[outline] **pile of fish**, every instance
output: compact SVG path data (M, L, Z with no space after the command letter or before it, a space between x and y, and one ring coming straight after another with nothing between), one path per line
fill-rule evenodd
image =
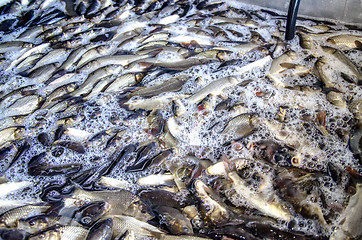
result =
M189 0L89 0L85 1L59 0L5 0L0 2L0 239L88 240L93 239L312 239L362 239L362 74L362 27L325 20L298 18L295 40L284 42L286 18L284 14L243 4L237 1Z

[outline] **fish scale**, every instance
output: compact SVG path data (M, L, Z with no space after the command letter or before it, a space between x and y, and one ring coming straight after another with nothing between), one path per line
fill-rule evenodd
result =
M5 225L7 227L13 227L17 225L17 221L21 218L24 218L32 216L39 215L46 211L49 207L50 206L43 206L30 205L26 206L20 207L13 209L12 209L2 214L0 218L0 223Z
M319 19L299 18L296 26L297 38L289 42L283 42L285 14L233 1L217 2L190 0L174 1L110 0L50 0L46 1L12 1L1 7L0 28L0 92L1 98L0 115L0 172L7 183L1 201L22 200L0 209L3 217L11 213L8 206L30 209L33 202L50 208L25 214L33 217L25 225L19 213L2 225L13 228L0 231L0 237L18 235L20 239L68 240L109 238L208 239L224 238L273 239L340 239L348 235L360 239L358 205L362 196L358 180L361 176L361 79L361 27ZM45 210L53 218L48 229L41 221ZM95 207L100 202L104 203L108 211ZM190 234L176 236L169 234Z

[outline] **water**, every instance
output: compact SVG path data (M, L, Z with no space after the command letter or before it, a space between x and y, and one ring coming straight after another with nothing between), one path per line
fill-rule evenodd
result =
M332 56L325 53L320 47L326 45L336 47L326 42L327 38L342 34L360 35L360 31L348 29L345 25L332 22L331 27L324 35L317 26L325 24L308 20L298 21L296 26L304 26L318 33L312 37L314 42L312 49L301 49L298 38L286 43L282 41L286 17L275 17L254 7L234 1L229 1L217 9L209 10L199 10L193 7L182 17L166 25L156 25L169 14L156 13L150 20L143 19L132 11L132 5L123 6L126 16L121 25L106 29L116 35L136 29L140 30L139 34L126 43L111 40L97 43L111 46L112 54L123 51L136 55L143 39L157 32L168 32L172 48L162 51L151 60L146 58L144 62L168 63L185 59L184 55L174 49L182 49L189 53L207 51L216 47L229 49L233 52L228 55L231 59L237 59L237 63L221 67L221 61L215 57L211 63L192 66L182 71L165 71L161 68L150 68L141 82L131 87L148 87L181 75L187 75L188 79L180 91L161 94L152 98L163 97L170 100L161 108L161 114L166 124L174 117L171 100L178 98L186 108L186 113L177 117L176 129L171 131L177 140L176 144L164 142L163 134L155 136L148 133L147 112L129 119L134 112L121 107L118 102L123 92L93 92L94 96L86 101L72 105L64 111L57 112L47 109L38 109L28 115L20 117L20 125L25 126L20 141L27 141L31 147L3 175L10 181L31 181L34 187L8 195L3 199L41 201L39 196L46 184L50 182L63 183L70 176L28 176L27 163L34 156L46 151L47 164L55 166L72 163L81 163L84 170L106 164L113 153L129 144L145 145L153 141L158 143L157 153L174 146L178 150L160 167L129 174L124 170L131 162L121 162L106 176L127 182L128 189L134 193L142 187L136 184L137 179L161 170L168 171L171 164L185 165L185 156L192 155L199 159L208 159L213 163L219 162L224 155L227 159L245 158L260 161L255 154L258 150L254 145L261 141L270 140L293 149L292 156L297 156L301 161L298 168L313 172L320 172L327 177L318 178L320 190L326 199L317 201L328 221L328 225L323 227L314 219L307 219L296 213L293 218L295 230L310 235L329 235L337 224L338 214L332 215L334 205L343 208L348 195L343 189L349 180L344 170L347 166L361 172L360 162L353 155L348 146L348 136L353 126L354 117L348 108L335 106L326 99L326 93L320 90L304 91L294 90L295 85L313 87L321 83L313 70L318 57L325 56L329 62L324 69L334 85L341 91L345 100L361 99L360 86L341 79L340 72L346 69ZM13 69L5 70L9 64L20 56L16 51L5 53L1 68L3 72L0 89L2 98L0 111L5 112L14 101L24 96L19 94L5 95L19 88L35 84L33 88L40 97L46 98L49 91L43 92L47 78L39 77L32 79L18 75ZM271 55L274 59L288 51L295 51L297 58L290 63L301 65L309 69L308 74L301 76L294 74L293 69L286 69L277 76L284 88L267 78L272 59L263 64L245 72L242 67ZM55 146L43 146L37 139L38 133L45 132L52 137L62 122L68 129L60 140L80 142L84 147L86 153L79 153L66 148L61 156L52 156ZM210 83L228 76L235 76L239 84L227 87L217 96L209 96L208 108L203 109L188 101L188 97L207 87ZM227 123L233 118L244 113L255 113L253 133L239 140L221 133ZM327 173L327 163L332 163L344 173L341 183L335 183ZM26 29L25 27L0 36L2 43L15 41ZM316 127L317 113L326 112L325 128L329 134L325 137ZM356 64L360 67L361 52L337 46ZM252 41L260 47L241 54L236 53L235 46ZM75 82L80 86L86 80L89 73L76 72L66 83ZM233 194L228 201L237 207L248 207L244 198ZM234 19L245 19L246 15L231 8L242 9L253 15L250 24L236 24ZM215 105L226 99L230 100L232 108L214 112ZM119 131L118 143L105 149L106 142ZM3 169L9 165L16 152L13 148L8 157L1 162ZM267 163L253 165L250 175L260 172ZM99 140L89 141L93 136L103 131L111 132ZM117 77L133 70L126 66L112 76ZM280 123L276 120L281 108L285 110L285 120ZM273 180L277 170L275 166L264 175ZM7 118L2 129L17 124ZM287 223L277 220L276 227L286 229ZM288 139L281 140L279 130L283 130ZM214 179L204 175L203 180L211 184ZM20 9L7 16L21 16ZM138 100L145 98L134 96L127 103ZM58 56L60 64L66 60L66 56ZM278 131L271 129L268 123L275 124ZM28 39L35 44L40 44L39 39ZM83 39L83 45L89 44L90 39ZM51 46L40 53L51 52ZM228 190L219 193L228 197ZM124 86L123 91L134 90ZM71 117L72 121L59 121ZM54 6L64 10L64 5ZM61 26L65 27L67 23L62 21ZM195 231L204 232L196 227ZM223 14L223 18L216 17ZM178 193L182 196L187 193Z

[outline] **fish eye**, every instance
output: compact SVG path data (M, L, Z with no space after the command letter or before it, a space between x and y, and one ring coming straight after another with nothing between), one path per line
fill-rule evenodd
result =
M86 216L88 217L84 217L81 219L81 223L87 225L91 223L92 222L91 217Z
M31 226L35 225L35 221L29 221L29 225Z
M144 214L148 212L144 209L141 209L141 213Z
M186 233L189 233L190 232L188 228L187 227L183 227L183 231Z

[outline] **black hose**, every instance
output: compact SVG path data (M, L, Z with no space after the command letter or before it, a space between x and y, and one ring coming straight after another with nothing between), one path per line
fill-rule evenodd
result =
M300 0L290 0L289 8L288 13L287 19L286 32L285 39L287 40L291 40L294 38L295 34L295 28L297 15L299 6Z

